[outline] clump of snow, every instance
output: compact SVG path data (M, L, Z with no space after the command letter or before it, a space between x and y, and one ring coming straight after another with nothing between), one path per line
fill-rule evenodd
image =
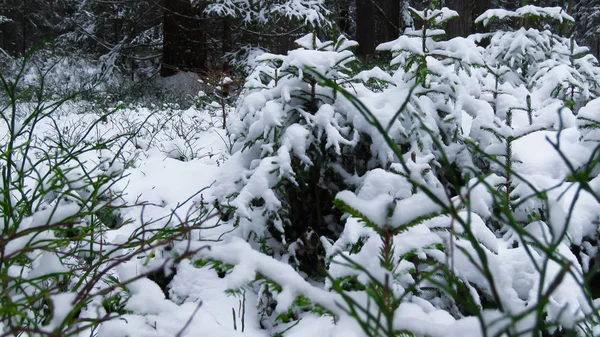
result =
M497 19L501 20L505 18L513 18L536 17L548 18L554 20L555 20L561 23L564 21L575 22L574 18L567 13L562 7L541 7L533 5L527 5L522 7L521 7L514 11L503 9L490 9L485 11L485 12L475 19L475 23L483 23L486 27L492 19Z
M48 325L44 327L45 330L50 332L61 325L65 319L70 314L74 307L74 302L76 298L77 294L70 292L65 292L52 295L49 296L52 302L53 313L52 314L52 319Z

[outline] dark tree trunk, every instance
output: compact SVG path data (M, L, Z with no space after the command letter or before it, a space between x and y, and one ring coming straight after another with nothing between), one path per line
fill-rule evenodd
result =
M223 20L223 25L222 50L223 56L232 51L233 42L231 22L230 23L231 18L225 17ZM224 59L222 66L222 70L225 72L229 72L231 69L231 65Z
M404 26L400 19L401 0L384 0L381 7L383 20L383 29L380 37L379 42L384 42L391 41L397 39L400 33L400 29Z
M451 0L447 3L449 8L458 12L459 17L451 20L447 23L446 30L447 35L448 39L460 36L465 37L469 35L473 32L472 22L476 19L472 17L472 11L471 4L469 0Z
M482 14L489 9L492 8L492 1L490 0L475 0L473 3L473 9L472 13L473 13L472 19L473 22ZM486 27L485 27L481 24L476 26L475 25L473 26L472 33L479 32L488 32L490 28Z
M479 16L487 10L491 8L492 4L492 0L450 0L448 3L448 7L458 12L459 17L451 20L447 23L446 27L447 37L450 39L459 36L465 37L476 32L484 32L488 30L482 26L476 26L474 22L478 16Z
M161 71L161 76L169 76L175 74L180 71L187 71L200 72L206 69L206 42L205 21L200 18L201 9L193 6L189 0L165 0L163 16L163 55Z
M564 36L568 36L570 28L570 24L569 22L565 20L562 25L561 30L562 35ZM566 10L567 14L573 15L574 5L575 5L574 0L568 0L567 4L567 8Z
M347 34L350 30L350 18L348 9L344 9L340 11L338 21L338 26L341 34L342 33Z
M25 55L27 50L27 38L28 40L27 23L28 18L27 11L27 1L23 0L22 7L22 55Z
M523 5L523 1L521 0L506 0L502 6L497 6L504 8L508 10L515 10L522 6Z
M359 44L359 47L356 55L363 56L374 55L376 46L375 21L375 8L371 0L356 0L356 39Z
M21 6L14 0L2 1L2 14L11 21L2 24L2 47L4 51L13 56L17 55L20 51L19 41L21 40L19 21Z

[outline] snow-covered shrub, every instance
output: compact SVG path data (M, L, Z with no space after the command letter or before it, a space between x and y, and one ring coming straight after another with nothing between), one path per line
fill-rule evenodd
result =
M563 37L548 29L540 30L533 28L518 27L514 30L491 32L491 39L486 49L486 58L487 64L500 78L500 83L508 83L516 87L523 85L531 92L533 108L539 109L547 105L550 98L556 98L560 100L575 112L589 100L597 97L600 89L597 80L599 69L598 62L589 52L588 48L578 46L574 40ZM498 9L488 10L475 20L486 25L491 21L503 19L507 17L519 19L521 23L525 20L543 21L553 23L573 23L573 18L567 14L560 7L550 8L528 5L513 11Z
M517 203L524 204L538 194L542 202L538 215L526 221L519 219L516 202L506 205L503 191L498 189L504 179L490 172L478 175L461 188L459 195L449 199L429 172L422 178L415 174L403 176L381 170L373 170L367 174L358 192L345 191L337 195L336 203L350 215L341 238L326 250L333 259L329 271L331 289L343 294L346 312L358 322L367 336L387 336L403 331L429 336L459 335L465 331L477 335L521 335L529 331L575 331L585 335L597 319L597 315L586 292L580 264L570 248L570 239L581 234L579 221L569 222L573 211L568 209L576 200L565 205L554 186L543 185L544 180L529 174L520 187L523 198ZM510 167L510 173L522 178L526 174ZM410 167L412 172L424 172L418 164ZM406 197L399 194L412 189L417 192ZM471 325L476 316L478 321L477 326ZM372 259L379 253L379 261ZM367 109L364 114L373 116Z
M480 100L479 93L471 87L476 80L473 74L484 62L482 50L469 39L457 38L447 41L441 39L445 32L438 27L457 15L448 9L419 11L411 8L414 20L422 29L408 29L406 34L393 41L379 45L378 50L391 50L395 57L391 64L400 68L386 80L393 85L379 93L348 98L357 106L365 120L370 122L384 137L390 164L371 169L357 180L355 189L340 192L334 201L346 214L344 231L338 240L328 244L327 255L332 258L328 271L330 277L328 288L346 295L343 300L348 306L347 313L357 321L367 336L388 336L403 330L426 335L434 334L429 328L419 327L404 316L410 311L427 313L434 309L453 319L479 314L482 302L494 307L498 298L480 296L478 289L486 289L485 279L469 275L470 259L482 259L498 250L494 234L479 214L464 209L465 180L481 173L472 161L470 148L464 140L468 131L463 122L464 114L470 113L476 116L487 102ZM383 77L377 69L364 74ZM482 272L489 272L487 265L482 265Z
M208 157L214 158L215 164L219 164L225 159L225 153L213 151L214 144L207 142L206 133L213 133L218 134L222 142L226 142L226 130L218 131L214 129L222 127L222 117L217 115L210 109L199 109L195 106L184 109L175 104L165 104L161 106L155 104L148 106L132 105L127 107L123 113L111 119L114 124L112 127L120 133L127 134L135 133L131 140L135 148L135 152L128 157L141 156L147 157L151 153L159 152L166 157L182 161L190 161ZM221 110L221 106L211 108Z
M484 118L482 114L475 118L471 127L471 137L477 144L484 161L490 165L491 170L503 178L496 187L504 194L504 202L513 213L511 219L525 226L533 220L548 219L548 206L558 210L563 206L548 205L547 196L538 191L552 188L556 182L538 180L523 162L528 160L522 156L527 151L515 150L515 146L548 136L556 148L565 151L556 136L570 134L568 143L573 144L571 137L575 137L575 116L580 108L598 95L597 74L600 69L597 60L584 48L578 47L574 41L562 37L548 30L542 30L521 28L514 31L502 31L491 33L491 40L485 52L487 74L479 76L482 88L487 93L481 96L491 104L494 114ZM558 8L543 8L532 6L526 6L514 12L502 10L489 10L476 20L487 24L488 20L512 17L523 20L553 20L560 23L574 20ZM588 150L581 152L577 151L564 152L564 164L561 160L544 170L553 178L564 177L573 166L577 168L585 162ZM578 231L570 240L577 245L581 244L582 233ZM593 234L586 228L584 236Z
M51 50L46 44L28 51L27 55L7 60L1 71L4 76L13 80L16 74L21 74L20 80L16 82L21 88L34 88L39 87L43 84L45 94L56 100L69 96L78 99L84 99L90 101L104 102L113 98L133 97L132 92L133 85L114 65L114 60L109 57L96 59L87 54L79 52L60 52ZM39 83L40 78L39 74L44 74L44 83ZM1 96L6 92L0 92Z
M474 167L471 161L469 152L464 142L463 117L462 111L476 108L478 101L470 97L474 89L469 85L476 80L472 75L473 69L484 64L480 48L469 39L455 38L449 41L444 41L445 32L440 27L446 22L457 16L456 12L447 8L421 11L411 8L412 20L422 28L417 29L409 28L398 39L380 45L376 49L393 51L394 58L390 65L398 67L389 81L395 85L373 99L394 102L394 97L405 97L405 102L395 107L397 113L385 117L386 131L395 138L401 147L404 161L419 162L421 157L428 157L430 168L441 184L452 194L458 193L460 182Z
M264 249L273 253L272 249L277 248L276 254L285 254L270 240L274 239L290 249L290 261L309 263L323 263L309 260L317 257L316 248L310 237L329 236L339 230L330 222L331 204L334 195L349 183L338 167L344 167L354 160L358 136L346 114L337 104L337 99L333 90L318 84L315 77L305 71L311 67L335 82L348 81L348 63L354 60L353 53L347 49L355 44L342 37L335 41L321 41L311 33L296 41L300 47L284 55L263 54L258 59L263 63L247 78L245 95L241 98L238 113L240 120L232 121L229 130L236 142L233 149L236 153L227 164L228 175L219 187L223 207L233 207L233 216L243 236L256 242L262 242Z
M295 50L284 56L265 55L263 60L280 62L248 77L249 92L239 103L240 120L232 129L237 142L218 189L222 209L231 208L232 220L239 229L232 234L250 241L249 245L236 238L213 246L214 250L201 253L203 266L228 264L221 276L239 294L255 293L267 314L281 319L261 321L270 331L299 333L319 315L333 316L322 325L322 336L351 331L358 336L391 336L401 334L420 336L515 336L545 334L593 335L599 321L598 311L588 291L596 251L598 199L596 192L596 147L581 142L595 140L596 117L595 84L596 63L571 41L532 29L493 33L487 48L476 46L479 36L442 41L443 31L435 28L456 14L449 10L411 10L421 28L407 30L407 34L378 48L394 52L393 64L400 68L390 74L376 67L347 79L333 76L329 67L319 67L322 53L299 61ZM303 215L311 215L309 206L327 215L328 233L313 227L310 217L294 221L290 199L301 204ZM302 251L316 246L317 257L310 260L313 270L325 268L326 280L302 267ZM562 12L528 7L510 15L531 20ZM329 199L318 199L288 188L328 186ZM337 123L325 129L321 138L313 118L330 105L328 121ZM302 168L312 169L325 162L336 176L320 169L317 181L302 179ZM327 150L330 143L336 151L324 161L319 147ZM375 91L363 83L373 79L382 84ZM291 229L307 228L301 241ZM325 209L331 201L341 213ZM321 93L326 94L321 102L313 101ZM306 37L298 42L307 50ZM333 134L338 142L325 142Z

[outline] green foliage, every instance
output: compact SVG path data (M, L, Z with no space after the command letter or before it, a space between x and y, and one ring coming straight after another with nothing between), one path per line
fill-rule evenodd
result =
M221 262L221 261L206 259L198 259L193 262L193 265L198 268L208 266L215 271L220 278L224 278L228 273L230 273L234 266L227 264Z

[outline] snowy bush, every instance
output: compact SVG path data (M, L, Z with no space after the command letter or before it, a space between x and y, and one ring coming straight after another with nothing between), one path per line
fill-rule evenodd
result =
M277 56L266 54L260 60L271 62L248 77L247 91L238 108L240 120L231 123L236 145L217 190L225 216L231 216L237 235L251 242L251 246L233 239L202 253L202 267L218 269L236 295L256 292L263 326L275 332L301 333L319 316L333 316L333 321L319 321L321 329L333 334L360 328L366 336L418 335L428 336L469 335L518 336L539 333L594 334L599 315L588 289L597 236L598 198L588 181L595 179L595 128L599 120L595 114L597 61L571 40L531 28L491 33L486 47L477 46L480 36L443 41L440 26L456 14L449 10L410 10L419 29L412 28L396 40L380 45L377 49L393 51L392 73L376 68L345 77L335 76L341 54L315 53L319 40L308 36L298 40L301 49ZM515 12L489 11L477 20L508 16L530 20L547 19L572 20L559 11L529 6ZM319 186L327 199L299 193L306 186ZM372 79L382 84L375 92L363 83ZM327 110L330 125L318 123L317 117ZM317 256L303 262L309 249L317 252ZM298 208L304 221L293 221ZM321 218L328 231L314 225ZM296 271L281 265L290 262Z
M598 84L596 79L598 75L598 62L589 52L588 48L578 46L574 40L560 36L547 29L541 30L521 27L512 31L500 31L492 33L491 40L486 49L487 66L500 78L500 83L508 83L516 87L522 85L531 91L534 108L540 108L552 101L551 98L557 98L576 112L585 102L598 96ZM560 8L545 8L528 5L514 12L502 10L488 10L475 20L487 25L492 20L502 19L506 17L516 18L522 20L542 20L561 23L566 22L572 23L573 19Z
M239 153L227 162L233 175L219 186L222 197L228 197L221 206L234 208L233 215L243 236L263 244L265 249L273 249L273 243L265 243L273 238L287 246L296 244L309 239L314 230L319 236L337 232L335 228L329 226L325 217L330 208L333 195L345 185L344 178L339 168L353 163L351 149L357 145L358 135L349 125L348 115L336 105L337 100L332 89L318 85L316 79L305 71L307 67L313 68L335 81L349 81L347 64L355 59L348 49L355 44L342 37L335 41L322 42L315 36L310 34L296 41L301 47L284 55L262 54L259 59L264 63L250 75L246 84L247 93L241 100L239 111L240 120L231 123L229 130L236 141L233 149ZM309 242L305 241L304 254L315 254ZM318 257L309 255L304 257L308 259ZM292 254L291 261L299 257Z

